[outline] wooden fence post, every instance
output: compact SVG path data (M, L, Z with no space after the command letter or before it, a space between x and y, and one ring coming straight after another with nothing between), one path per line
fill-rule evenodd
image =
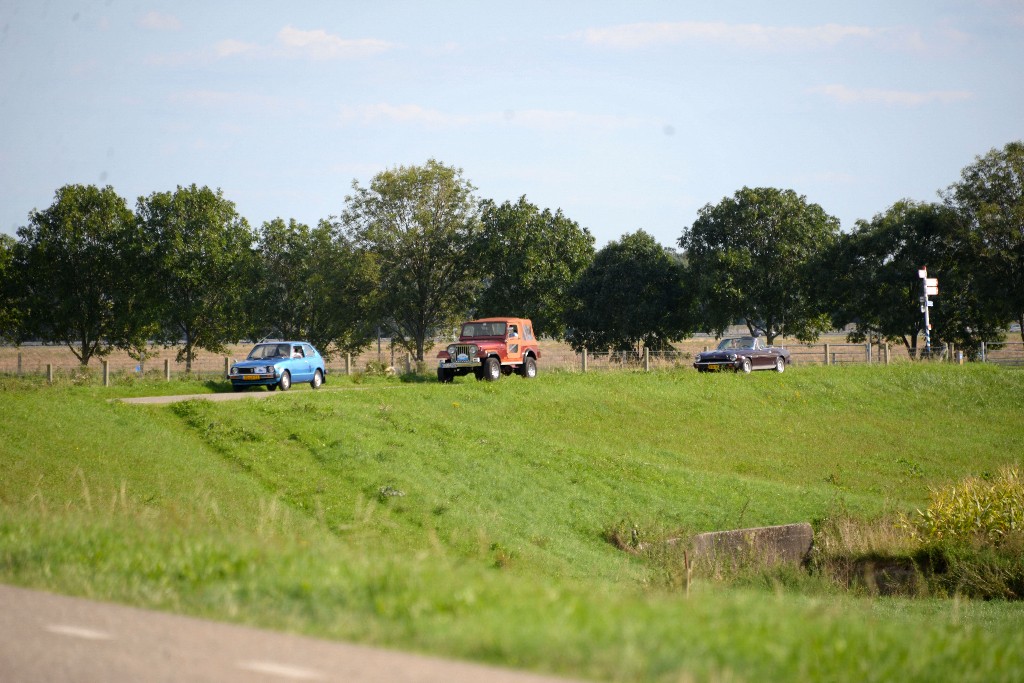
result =
M102 365L102 382L104 387L110 387L109 366L109 361L105 359L101 361Z
M825 346L825 364L830 366L831 362L831 344L825 343L824 348Z
M405 360L405 374L411 374L411 353L407 352Z
M23 360L22 353L19 351L17 355L17 376L20 378L23 374Z
M49 362L46 366L46 375L48 384L53 384L53 366Z
M885 365L890 365L890 348L889 344L885 344L884 349L884 359Z
M650 370L650 353L649 348L645 347L644 349L643 368L645 372Z
M865 345L866 355L866 363L870 364L872 361L872 356L871 349L872 345L870 341Z
M588 352L586 348L583 348L581 353L582 367L582 372L585 373L588 371Z
M226 379L229 374L230 368L230 361L229 357L224 357L224 376Z
M171 377L170 362L169 358L164 358L164 375L165 381L170 381Z

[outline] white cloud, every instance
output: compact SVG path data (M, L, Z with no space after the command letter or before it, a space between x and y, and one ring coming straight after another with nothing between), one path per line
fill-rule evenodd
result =
M744 48L769 49L815 49L834 46L847 40L873 40L884 36L888 31L884 29L860 26L833 24L810 27L780 27L757 24L732 24L721 22L676 22L672 23L642 23L626 24L602 28L589 28L573 36L595 46L622 49L637 49L660 45L698 42L724 44Z
M435 127L462 127L478 125L503 125L544 130L560 130L582 128L614 129L639 126L649 123L635 118L577 112L533 109L473 114L450 113L413 104L394 105L387 102L367 105L341 107L340 122L344 125L358 124L369 125L381 123L395 123Z
M931 91L908 91L871 88L856 89L843 85L833 84L814 88L810 90L842 104L880 104L888 106L915 107L931 104L950 104L972 99L974 95L971 91L957 90Z
M145 29L170 31L179 30L182 26L180 20L175 16L154 11L150 11L138 19L137 25Z
M369 56L390 50L395 46L385 41L374 39L348 39L328 33L322 29L310 30L303 30L288 25L279 31L272 43L268 44L253 43L230 39L219 42L213 47L218 57L229 57L242 55L277 58L306 58L316 60L343 59Z

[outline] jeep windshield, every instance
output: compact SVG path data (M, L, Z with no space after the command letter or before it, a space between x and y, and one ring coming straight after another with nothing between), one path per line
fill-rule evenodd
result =
M247 357L250 360L261 360L280 357L290 357L290 348L288 344L261 344L254 347Z
M506 322L472 322L463 324L461 335L462 338L492 337L504 337L506 330Z

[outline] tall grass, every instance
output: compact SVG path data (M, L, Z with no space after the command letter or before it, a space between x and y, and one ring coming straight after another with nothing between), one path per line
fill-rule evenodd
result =
M243 622L606 680L828 679L833 680L1014 680L1024 675L1020 604L867 599L786 569L722 584L699 577L686 599L674 562L643 553L625 553L606 540L616 528L631 542L732 527L815 520L820 530L847 518L842 543L867 549L886 541L863 524L927 505L929 489L1015 463L1023 451L1024 376L995 368L905 367L814 368L744 377L683 372L587 374L549 373L532 382L511 378L492 384L460 379L450 386L365 377L355 391L294 392L271 400L150 407L108 403L103 388L69 386L1 391L0 577L11 582Z

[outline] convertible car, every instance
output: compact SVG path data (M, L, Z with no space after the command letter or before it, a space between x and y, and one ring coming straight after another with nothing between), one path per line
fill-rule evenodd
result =
M730 370L740 372L749 373L753 370L773 370L782 373L791 362L790 352L784 348L768 347L758 337L746 336L747 337L724 338L715 350L698 354L693 365L699 372Z

